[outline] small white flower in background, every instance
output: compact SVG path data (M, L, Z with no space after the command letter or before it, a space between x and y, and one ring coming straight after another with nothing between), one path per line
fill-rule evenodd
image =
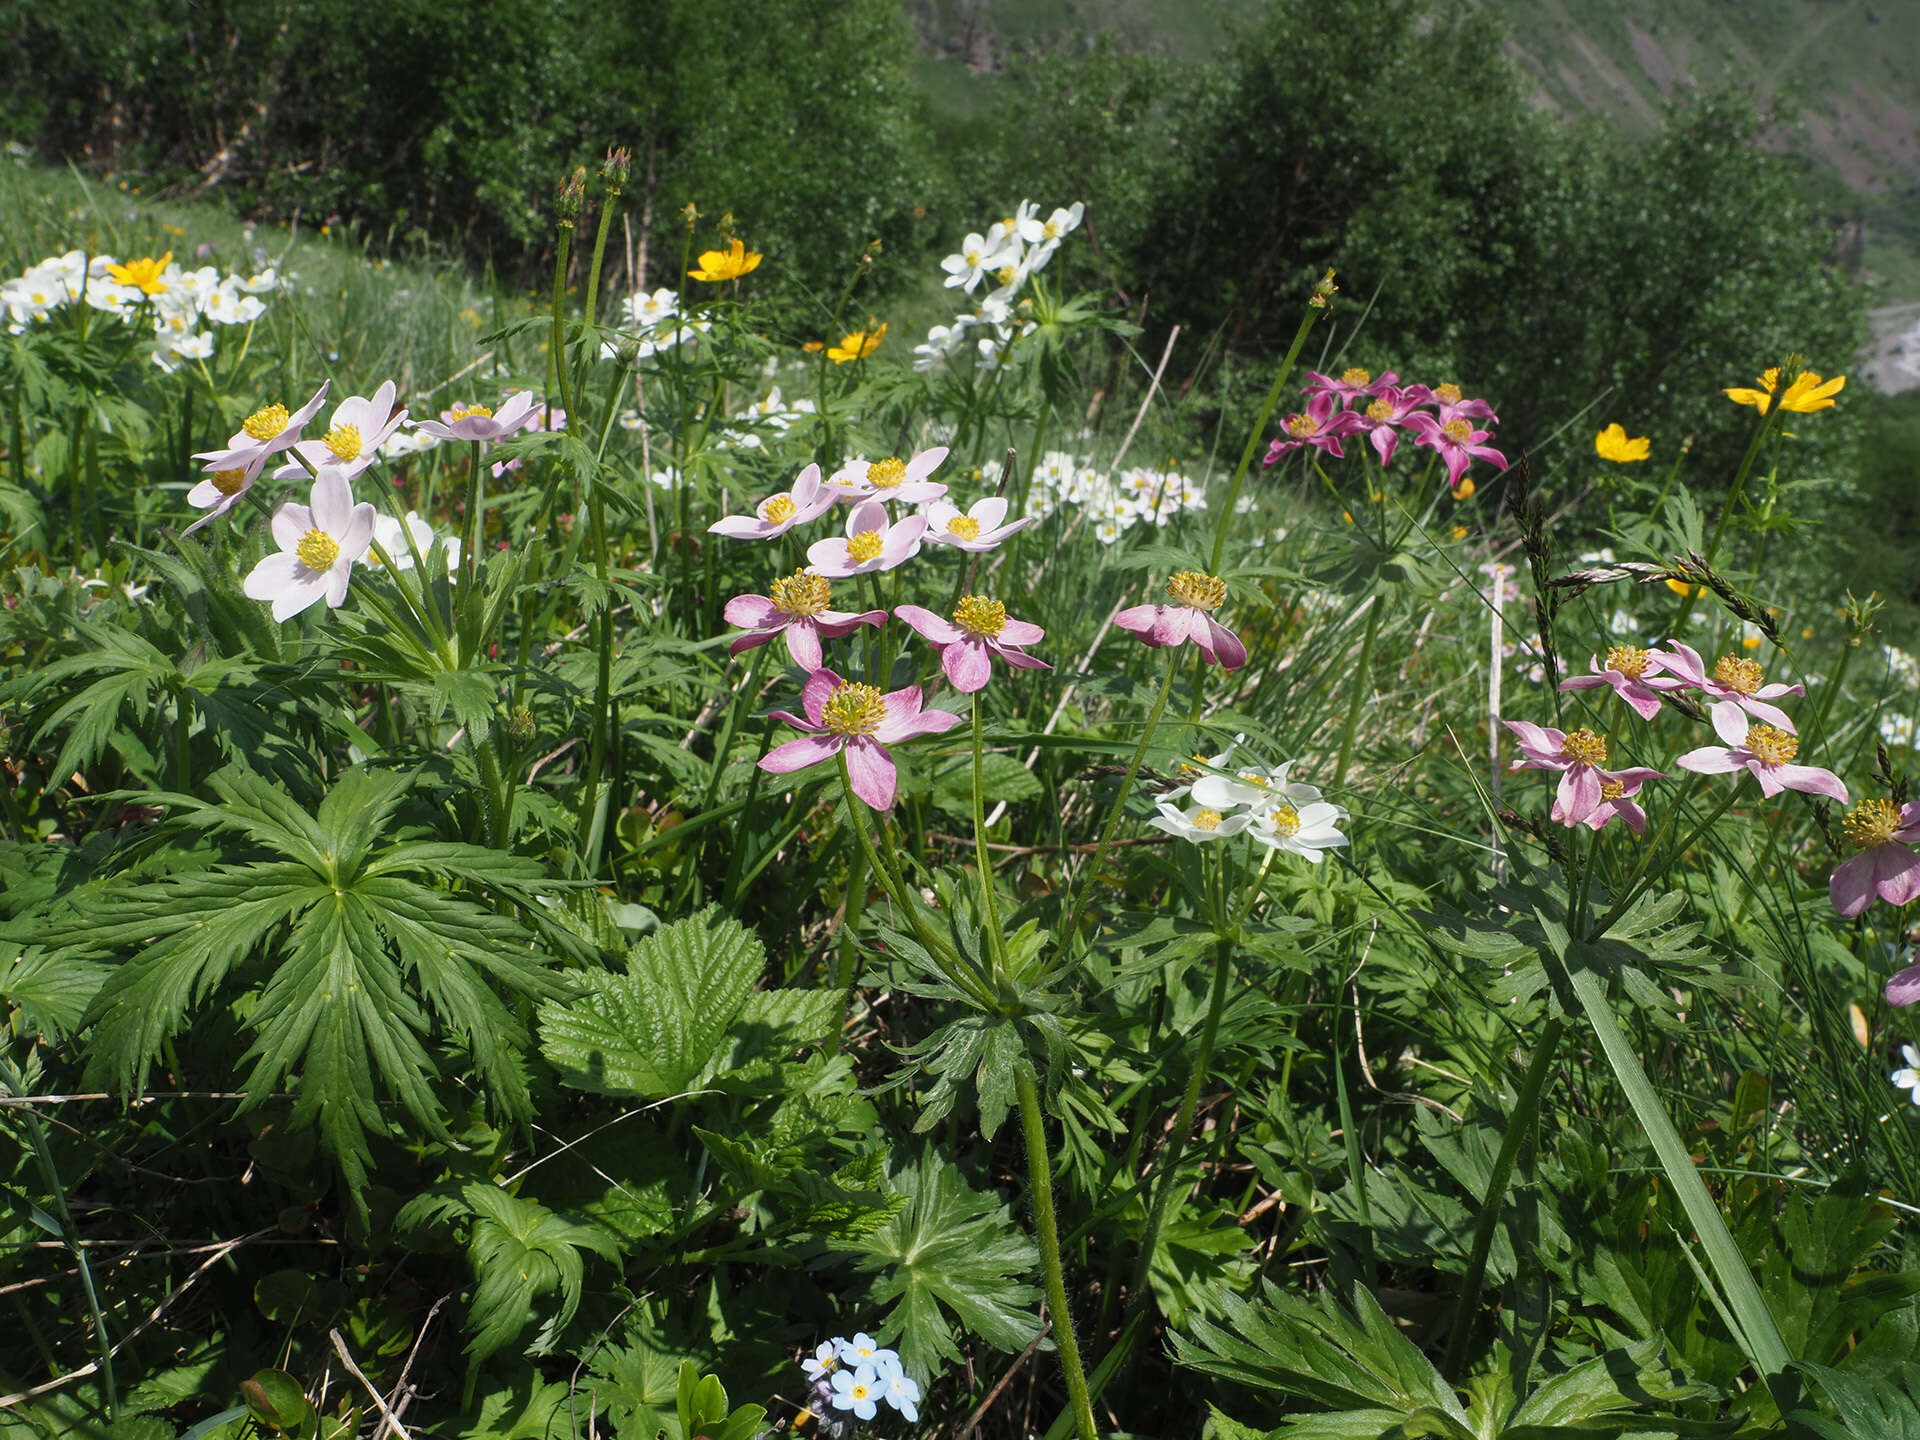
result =
M663 287L650 294L639 292L629 296L623 303L623 311L626 323L634 327L650 328L670 319L678 312L679 298L676 291Z
M1913 716L1908 713L1887 713L1880 718L1878 729L1881 739L1890 746L1898 748L1916 748L1916 732Z
M1895 1088L1909 1090L1912 1104L1920 1107L1920 1052L1912 1045L1902 1045L1902 1053L1907 1063L1905 1067L1892 1072L1890 1078Z
M944 283L949 288L960 287L970 294L984 277L1010 261L1008 249L997 236L994 242L976 232L965 237L959 253L947 257L940 263L948 277Z
M281 551L263 558L245 578L242 589L249 598L271 602L275 621L285 621L325 597L330 608L338 608L346 600L353 563L366 553L372 541L375 512L371 503L354 504L348 482L335 472L323 471L313 483L309 505L283 503L272 516L271 531Z
M865 1332L858 1332L849 1340L836 1337L834 1341L842 1363L850 1366L871 1365L876 1366L890 1361L897 1366L899 1358L894 1351L880 1347L877 1342Z
M382 512L374 517L372 539L391 557L395 571L412 571L415 562L399 520ZM407 531L411 532L414 545L430 566L433 547L438 542L447 549L450 577L457 582L460 544L457 537L439 537L428 522L410 509L405 518ZM370 547L358 562L370 568L379 569L382 563Z
M261 294L270 292L279 287L280 281L273 267L270 266L254 275L238 279L239 288L250 294Z
M1883 645L1882 650L1890 675L1902 684L1911 687L1920 685L1920 662L1911 654L1893 645Z
M809 1379L817 1380L833 1372L838 1367L838 1347L843 1341L837 1338L823 1342L816 1346L813 1356L802 1360L802 1367Z

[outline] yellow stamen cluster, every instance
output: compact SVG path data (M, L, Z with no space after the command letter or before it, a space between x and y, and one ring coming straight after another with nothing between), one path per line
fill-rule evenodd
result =
M872 734L884 720L886 713L884 697L876 687L856 682L843 682L826 701L823 707L822 718L825 728L835 733L850 737Z
M245 473L243 469L236 468L213 472L209 477L216 490L223 496L230 498L240 493L244 487Z
M1342 372L1340 379L1342 384L1357 387L1363 387L1369 385L1372 380L1371 372L1363 368L1348 368Z
M299 540L296 550L298 561L309 570L319 572L329 570L338 559L340 551L339 543L329 534L316 528L310 529Z
M1297 834L1301 826L1299 815L1293 807L1284 804L1277 807L1268 817L1275 832L1282 838L1290 838Z
M1745 747L1762 763L1768 765L1781 765L1791 762L1798 753L1799 741L1796 736L1766 724L1760 724L1750 727L1745 738Z
M1191 780L1197 778L1206 772L1207 757L1197 753L1192 756L1192 763L1182 761L1177 768L1182 779Z
M969 595L961 599L953 614L953 621L957 626L973 635L992 638L1001 634L1008 622L1004 605L1000 602L977 596Z
M1604 768L1607 758L1607 743L1605 738L1588 729L1582 728L1566 735L1561 745L1561 757L1577 763Z
M1605 668L1616 672L1631 679L1639 679L1645 675L1650 659L1650 652L1642 648L1626 645L1610 647L1607 653Z
M906 476L906 464L897 457L889 457L869 464L867 475L870 484L876 488L886 489L895 488L902 484Z
M1616 780L1602 781L1600 793L1602 801L1607 802L1617 801L1623 798L1625 793L1625 787L1624 782Z
M1472 431L1471 423L1467 419L1455 418L1441 426L1441 433L1451 441L1457 444L1464 444L1469 441Z
M469 418L492 418L493 412L490 407L480 404L476 404L468 406L458 407L449 412L450 422L456 422Z
M770 599L774 607L782 613L795 617L806 617L816 615L829 608L831 599L830 584L826 577L799 569L793 576L776 578L772 581Z
M1217 830L1223 820L1220 812L1212 809L1202 809L1194 814L1191 820L1192 825L1197 829L1211 832Z
M1890 843L1900 822L1900 810L1891 802L1881 797L1865 801L1844 818L1842 828L1847 837L1857 849L1863 850Z
M761 519L771 525L784 524L792 518L796 512L796 504L789 495L780 494L769 498L761 506Z
M1723 686L1738 693L1750 695L1755 693L1763 684L1763 672L1761 666L1753 660L1729 654L1723 656L1717 661L1714 673L1716 681Z
M1458 403L1463 397L1463 392L1457 384L1450 382L1446 382L1434 387L1433 393L1438 400L1447 403Z
M980 522L974 517L967 515L957 515L948 521L947 532L961 539L969 541L977 540L980 533Z
M346 461L357 459L362 451L362 437L357 426L336 424L324 437L324 444L331 453L339 459Z
M283 404L275 403L256 411L243 422L242 429L244 434L257 441L272 440L284 431L291 416Z
M847 541L848 556L854 563L864 564L880 558L884 548L881 532L877 529L861 531Z
M1383 423L1391 420L1393 413L1393 407L1387 400L1377 399L1368 404L1364 413L1367 418L1377 423Z
M1309 414L1299 413L1290 416L1286 419L1284 427L1290 435L1297 439L1305 439L1318 433L1318 424Z
M1226 589L1223 579L1196 571L1177 572L1168 582L1167 591L1182 605L1208 612L1218 609L1226 599Z
M1242 770L1238 776L1239 780L1261 789L1270 788L1270 780L1259 772Z
M1011 285L1017 277L1018 272L1016 266L1010 264L1000 268L996 273L996 278L1002 286Z

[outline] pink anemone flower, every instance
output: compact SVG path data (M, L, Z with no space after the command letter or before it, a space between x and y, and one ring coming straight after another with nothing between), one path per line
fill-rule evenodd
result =
M783 711L774 711L772 717L811 733L770 750L758 763L761 769L778 774L793 773L844 754L852 792L869 807L890 810L897 793L897 769L886 747L921 735L941 733L963 722L959 713L942 710L922 711L922 692L917 685L883 695L876 687L844 680L832 670L815 670L801 691L805 720Z
M1423 386L1400 387L1389 385L1377 391L1364 408L1354 410L1356 433L1363 433L1376 452L1383 467L1389 465L1399 443L1400 431L1408 426L1410 417L1418 408L1431 403L1431 392Z
M834 505L836 497L823 486L819 464L809 464L797 478L791 490L768 496L757 504L751 516L727 516L709 526L709 533L736 539L774 539L793 528L819 517Z
M1331 394L1348 406L1353 406L1360 400L1380 395L1388 389L1398 385L1399 377L1395 372L1384 372L1376 379L1368 370L1360 368L1348 368L1336 379L1314 372L1308 371L1309 384L1301 393L1310 395Z
M809 566L828 578L843 578L893 569L919 553L928 521L924 515L913 515L889 524L885 504L874 499L855 506L848 518L845 539L824 539L808 547Z
M420 421L417 429L443 440L494 441L516 434L524 425L538 402L531 391L520 391L509 396L497 410L480 404L459 407L443 412L440 421Z
M243 497L257 479L269 457L268 452L260 451L243 464L213 470L189 490L186 497L188 503L196 508L206 509L207 513L187 527L182 535L191 535L225 513Z
M1834 773L1823 768L1792 764L1800 746L1797 736L1769 724L1749 724L1739 708L1730 704L1713 706L1710 717L1715 731L1727 745L1724 749L1711 746L1697 748L1678 757L1675 762L1681 769L1703 774L1728 773L1746 769L1758 780L1763 795L1770 798L1785 789L1826 796L1846 805L1849 798L1845 785Z
M1623 645L1610 647L1604 667L1597 656L1589 657L1593 674L1567 677L1558 688L1563 691L1611 687L1642 719L1651 720L1661 709L1661 693L1685 688L1688 682L1681 678L1660 676L1657 672L1662 668L1662 657L1656 652L1632 646Z
M1889 1006L1900 1007L1911 1004L1920 999L1920 960L1917 960L1889 979L1884 990L1884 996Z
M1414 435L1414 445L1432 448L1439 455L1446 469L1450 486L1456 487L1473 459L1484 460L1504 472L1508 463L1502 453L1483 443L1491 437L1491 432L1474 428L1469 419L1459 416L1443 421L1423 411L1408 416L1407 426Z
M1635 835L1645 833L1647 818L1643 809L1633 798L1649 778L1661 778L1658 773L1638 768L1622 771L1601 771L1601 800L1582 823L1597 832L1614 818L1620 818Z
M1842 829L1858 852L1835 869L1830 878L1830 898L1839 915L1850 919L1864 912L1877 898L1899 908L1920 896L1920 856L1909 846L1920 841L1920 803L1910 802L1900 807L1883 798L1867 799L1844 819Z
M1032 524L1036 516L1024 517L1010 524L1003 524L1009 504L1004 497L990 496L975 502L965 513L945 500L934 501L926 510L928 525L925 537L928 543L979 553L992 550L1014 534Z
M919 605L898 605L893 613L938 649L943 671L954 687L965 694L979 691L989 682L992 657L997 656L1014 668L1051 669L1050 665L1026 653L1024 647L1040 642L1045 632L1040 626L1008 616L1002 603L969 594L958 602L951 623Z
M926 478L948 456L949 448L941 446L920 452L907 462L893 456L875 461L855 460L836 471L829 481L830 492L841 503L854 504L869 498L913 504L923 504L942 498L947 492L947 485Z
M1226 587L1220 578L1198 572L1176 572L1166 587L1178 605L1141 605L1121 611L1114 618L1114 624L1137 635L1144 643L1154 647L1174 647L1192 639L1209 662L1217 663L1229 671L1243 667L1248 655L1244 645L1232 631L1215 620L1211 614L1225 602Z
M376 461L381 446L407 417L407 411L396 404L396 384L388 379L370 397L350 396L335 408L329 430L321 439L299 441L291 447L307 464L289 464L274 471L275 480L299 479L311 471L316 474L323 468L332 469L351 482Z
M1465 399L1458 385L1447 382L1431 388L1429 401L1435 406L1437 422L1444 425L1456 419L1484 420L1494 425L1498 425L1498 417L1485 399Z
M1337 408L1338 402L1333 392L1323 391L1311 397L1305 411L1286 416L1283 425L1287 438L1273 440L1262 464L1270 467L1291 451L1311 445L1336 458L1344 458L1340 438L1356 433L1361 428L1357 414Z
M1616 802L1637 791L1650 778L1664 778L1662 773L1645 767L1607 770L1606 738L1584 728L1569 733L1523 721L1503 721L1519 743L1522 757L1513 763L1510 770L1535 769L1558 772L1561 776L1550 818L1569 827L1588 822L1602 804ZM1632 828L1639 829L1624 809L1617 809L1591 828L1597 829L1618 812Z
M883 608L852 614L832 611L830 582L823 576L798 569L793 576L773 579L769 596L749 594L731 598L723 612L728 622L749 632L733 639L728 652L736 656L782 635L794 662L811 673L824 665L822 638L840 638L864 624L879 627L888 614Z
M1790 734L1797 732L1790 718L1769 700L1789 695L1804 696L1803 685L1764 684L1761 666L1751 659L1730 654L1720 657L1710 677L1701 656L1688 645L1670 641L1670 652L1656 651L1651 653L1661 668L1680 679L1685 686L1701 690L1715 702L1711 708L1716 714L1723 708L1734 715L1742 712Z
M290 414L283 405L277 403L263 407L249 416L223 449L196 453L193 458L208 461L203 468L206 473L215 474L236 468L245 469L289 448L299 440L304 427L318 411L330 388L330 381L324 381L308 402Z

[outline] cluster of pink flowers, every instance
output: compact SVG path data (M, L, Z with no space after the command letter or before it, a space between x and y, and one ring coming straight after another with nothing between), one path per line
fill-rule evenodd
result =
M1390 464L1403 433L1411 436L1415 445L1433 449L1446 468L1449 486L1458 486L1472 460L1482 460L1504 471L1508 465L1503 455L1488 444L1498 417L1485 399L1466 399L1456 384L1402 386L1396 373L1384 372L1377 379L1366 369L1347 369L1336 379L1309 371L1309 384L1300 392L1309 397L1306 408L1283 418L1284 437L1272 441L1263 463L1269 467L1293 451L1311 446L1335 458L1344 458L1342 439L1364 435L1384 466Z

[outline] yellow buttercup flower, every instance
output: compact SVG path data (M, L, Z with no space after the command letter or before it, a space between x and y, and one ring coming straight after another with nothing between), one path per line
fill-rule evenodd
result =
M1827 381L1815 371L1801 371L1791 380L1779 401L1782 410L1805 413L1832 407L1835 403L1831 397L1845 387L1846 376L1839 376ZM1729 388L1724 391L1728 398L1740 404L1756 407L1763 416L1768 412L1779 384L1780 368L1771 366L1758 380L1761 389Z
M1647 460L1650 449L1650 440L1646 437L1631 438L1626 435L1623 425L1613 422L1595 436L1595 449L1600 458L1619 463L1627 463Z
M1452 496L1457 501L1464 501L1470 498L1475 492L1477 487L1471 478L1463 478L1458 486L1452 489Z
M887 328L886 323L881 323L872 330L858 330L845 335L838 345L828 348L826 352L828 358L839 364L865 359L873 353L883 341Z
M716 283L740 278L757 268L763 257L762 253L746 251L743 241L735 237L728 251L706 251L700 255L698 268L689 272L691 278L707 282Z
M171 250L159 258L146 257L129 261L125 265L109 263L107 269L112 279L121 284L136 287L149 296L165 292L169 286L160 278L171 261Z

